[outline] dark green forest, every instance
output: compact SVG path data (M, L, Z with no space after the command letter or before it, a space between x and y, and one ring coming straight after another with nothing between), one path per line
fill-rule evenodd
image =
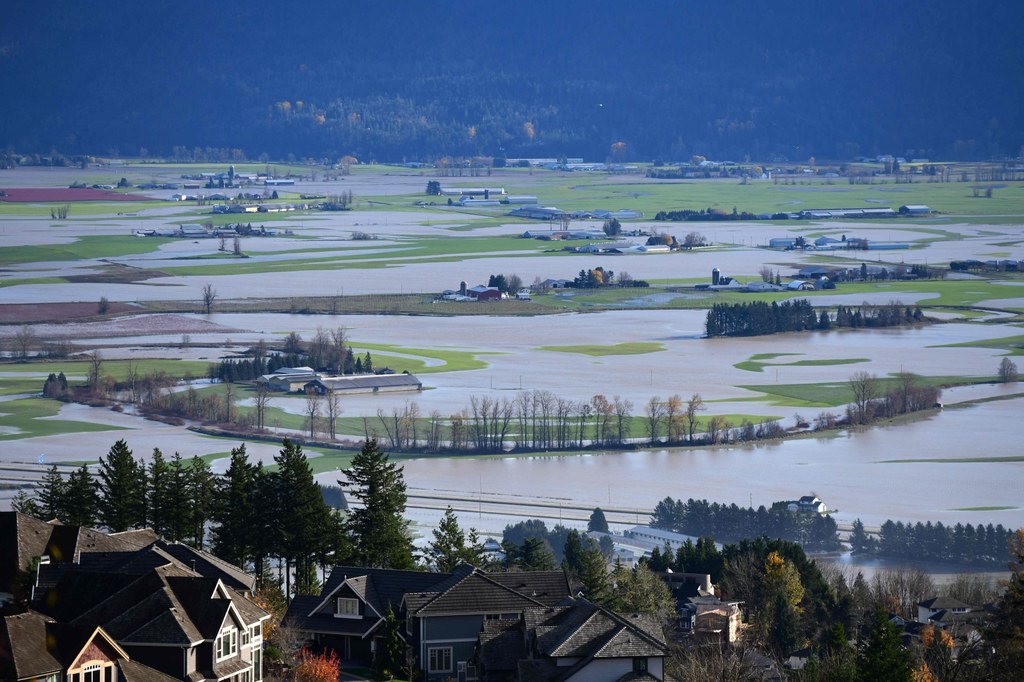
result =
M364 161L430 160L444 156L531 157L579 156L594 160L684 160L696 153L719 159L843 159L887 153L911 157L976 159L1018 154L1024 139L1024 99L1017 71L1024 55L1017 29L1024 24L1024 4L1010 0L971 3L938 1L827 3L787 0L766 5L732 2L524 2L484 5L458 0L431 3L309 2L295 6L258 0L250 3L151 2L142 4L10 1L0 7L0 146L23 153L101 154L189 159L211 157L337 160L347 154Z

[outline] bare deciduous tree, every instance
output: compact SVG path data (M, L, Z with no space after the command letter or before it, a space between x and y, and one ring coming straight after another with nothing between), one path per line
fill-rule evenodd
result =
M652 396L646 404L645 409L647 432L648 439L651 444L657 443L661 430L661 424L666 414L666 407L659 396Z
M878 397L879 389L877 377L864 371L855 372L850 378L849 383L853 398L851 416L856 423L863 424L869 422L871 418L871 403Z
M87 378L90 389L95 396L101 391L102 366L103 361L101 353L97 350L87 355L89 364Z
M698 423L698 412L702 411L706 409L704 402L700 394L694 393L691 397L687 404L685 414L688 440L692 442Z
M13 338L14 347L18 358L23 359L27 358L31 352L35 349L38 343L38 339L35 330L31 327L26 325L17 331Z
M1003 357L999 365L998 374L1000 382L1005 383L1010 383L1017 382L1019 377L1017 365L1007 357Z
M322 397L315 389L307 389L306 394L306 401L305 412L309 429L310 439L315 439L319 426L319 419Z
M209 315L212 311L217 297L217 293L212 284L208 283L203 287L202 294L202 302L205 313Z
M325 399L325 405L328 435L331 440L336 439L336 421L343 411L340 394L333 390L328 390Z
M269 403L270 397L270 390L268 384L259 381L256 386L254 402L256 418L256 429L263 430L265 423L266 409Z

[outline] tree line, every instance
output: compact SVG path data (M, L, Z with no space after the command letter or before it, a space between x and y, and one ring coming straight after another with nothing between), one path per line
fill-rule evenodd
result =
M796 299L780 302L753 301L740 303L715 303L707 313L705 325L707 337L764 335L785 332L816 330L826 330L836 327L889 327L916 323L923 320L923 314L919 306L905 306L897 301L881 305L865 303L858 307L839 306L833 317L825 310L817 312L807 299Z
M876 537L867 533L861 520L857 519L854 523L849 541L854 553L887 557L972 565L999 566L1005 564L1007 548L1015 532L999 524L962 524L946 525L941 522L907 522L888 520L882 524Z
M148 526L166 540L209 549L219 557L254 573L259 584L283 581L285 594L315 594L319 589L318 575L331 566L345 563L372 567L413 568L415 560L404 517L406 497L402 473L373 440L366 442L338 483L360 505L343 516L324 501L325 496L300 445L285 438L271 468L250 461L244 444L233 449L224 475L213 474L208 463L198 456L185 461L177 452L169 459L156 447L148 461L134 457L125 440L118 440L100 460L95 474L84 464L66 476L51 466L33 497L21 491L12 504L16 510L45 519L56 519L68 525L102 527L113 533Z
M837 526L832 516L788 511L783 503L774 503L770 509L764 506L743 508L735 504L710 503L706 500L676 500L669 496L657 503L649 520L652 527L694 536L712 536L729 542L765 536L793 542L808 551L834 551L841 547ZM947 563L997 566L1005 563L1006 551L1014 532L1000 525L966 524L945 525L941 522L910 523L888 520L882 525L876 537L866 532L863 523L858 519L854 522L849 541L853 552L888 558L900 558ZM671 560L671 550L659 550L658 556ZM712 573L713 564L702 558L699 563ZM693 561L692 549L690 554L679 554L679 560ZM697 551L702 549L698 540Z
M667 497L656 505L650 520L652 527L695 536L710 535L726 541L733 541L764 536L786 540L798 544L809 551L832 551L840 548L837 525L831 516L812 513L787 511L785 503L776 503L769 509L762 505L756 509L752 507L742 508L734 503L730 505L691 499L684 501Z

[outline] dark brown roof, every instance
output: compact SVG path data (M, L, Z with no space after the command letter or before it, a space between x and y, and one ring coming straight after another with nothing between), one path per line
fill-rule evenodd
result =
M218 578L228 587L245 592L252 593L255 588L255 578L245 573L242 569L207 552L179 543L168 543L160 540L156 545L186 567L191 568L203 576Z
M127 659L118 659L117 664L120 673L119 678L125 682L176 682L177 678L172 677L138 662Z
M14 511L0 512L0 547L15 548L14 554L4 553L5 560L0 563L0 591L8 591L18 573L26 570L31 559L46 553L46 547L53 527L49 524L29 516Z
M18 615L4 617L3 622L3 631L0 635L0 679L11 680L42 676L63 670L62 664L47 647L47 624L53 621L32 611Z

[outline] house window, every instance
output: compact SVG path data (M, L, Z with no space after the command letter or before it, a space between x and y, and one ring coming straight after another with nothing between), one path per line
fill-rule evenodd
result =
M337 598L337 603L335 617L352 618L357 618L360 616L359 611L359 600L352 598L342 598Z
M254 682L262 682L262 652L259 647L255 647L252 652L253 678Z
M216 660L221 660L237 654L237 630L225 628L215 642Z
M252 637L253 639L257 638L261 636L261 623L257 623L252 626Z
M101 682L101 666L97 664L87 665L83 670L83 682Z
M49 674L45 679L45 682L60 682L60 673Z
M428 673L443 673L452 671L452 647L437 647L428 649Z
M243 628L241 631L241 640L240 645L244 646L248 644L250 640L250 633L248 628Z
M644 673L648 671L648 659L645 657L633 657L633 673Z

